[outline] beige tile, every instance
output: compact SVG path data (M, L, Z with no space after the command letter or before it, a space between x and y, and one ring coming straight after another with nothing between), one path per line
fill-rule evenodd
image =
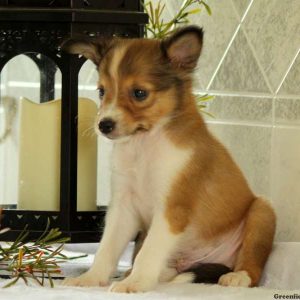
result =
M300 55L299 53L288 74L279 91L280 96L281 95L300 95Z
M224 120L244 122L260 122L264 123L271 124L272 120L272 99L270 98L241 97L241 96L216 96L212 101L208 102L208 107L207 111L211 113L217 120Z
M254 1L245 20L245 28L249 38L253 45L260 62L274 90L277 89L282 79L299 48L300 32L300 19L299 15L300 11L300 0L257 0L259 1Z
M299 95L299 99L276 99L275 102L275 120L276 124L290 125L295 126L300 126L300 97Z
M253 92L263 92L268 93L269 91L262 74L245 37L244 33L240 30L235 38L214 80L212 84L211 89L221 91L230 91Z
M241 18L243 16L246 10L250 4L251 2L251 0L232 0Z
M192 16L191 23L201 26L204 30L204 39L203 50L200 58L196 74L196 88L206 88L212 77L224 53L226 48L230 41L238 25L238 19L233 9L232 1L208 1L212 11L212 15L209 16L204 9L199 15Z
M274 129L274 141L272 147L272 201L278 217L278 224L276 237L277 241L300 241L300 220L299 216L300 208L300 129L285 129L278 127Z
M268 197L270 196L270 155L271 133L271 128L251 126L230 125L218 124L209 124L209 127L212 131L228 149L244 173L250 185L255 193L261 195Z

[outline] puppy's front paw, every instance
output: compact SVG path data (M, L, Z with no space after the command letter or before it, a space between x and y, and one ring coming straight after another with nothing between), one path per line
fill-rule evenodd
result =
M218 283L221 285L226 286L245 287L250 287L252 282L252 281L247 271L239 271L235 272L232 272L222 275L219 279Z
M129 276L125 279L121 281L117 282L115 282L110 286L109 290L110 292L123 293L134 293L145 292L151 290L156 285L152 281L143 279L142 278L138 279L134 279Z
M104 281L99 278L100 277L90 272L87 272L75 278L65 278L67 279L63 280L62 285L67 286L78 286L83 287L102 286L106 286L108 285L108 281Z

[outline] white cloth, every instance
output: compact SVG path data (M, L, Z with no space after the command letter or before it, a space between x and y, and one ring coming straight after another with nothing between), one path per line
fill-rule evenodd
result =
M194 284L170 284L160 285L153 291L141 294L121 294L107 293L106 288L83 288L65 287L59 286L59 280L55 281L56 284L54 289L47 287L40 287L33 284L28 287L21 281L16 285L7 289L0 289L0 299L9 300L32 300L36 299L49 300L71 300L93 300L146 299L152 300L156 299L160 300L183 299L216 299L220 300L235 299L239 300L242 299L274 299L274 294L285 295L292 295L296 294L300 296L300 243L276 243L266 266L264 274L259 288L239 288L223 287L216 285ZM131 254L132 248L128 248L121 261L124 268L130 264L128 262ZM86 245L77 245L75 246L67 246L68 250L87 251ZM92 259L91 255L81 267L80 272L87 269ZM87 249L94 253L97 246L95 245L89 245ZM74 273L74 261L70 264L73 268L69 269L69 273ZM0 285L2 286L7 283L7 280L1 280ZM69 268L66 264L64 270ZM80 263L76 262L78 268Z

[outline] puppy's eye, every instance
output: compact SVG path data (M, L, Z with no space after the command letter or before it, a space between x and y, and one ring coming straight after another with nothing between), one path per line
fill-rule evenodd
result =
M142 101L146 99L148 95L148 92L144 90L138 89L134 89L132 94L136 101Z
M105 91L103 87L100 87L99 90L99 95L100 99L102 99L105 93Z

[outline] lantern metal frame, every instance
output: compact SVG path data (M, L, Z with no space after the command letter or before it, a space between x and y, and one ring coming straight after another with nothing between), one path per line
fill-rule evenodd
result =
M70 237L70 242L98 242L101 237L106 209L102 207L96 211L77 211L77 133L78 95L78 74L86 59L75 55L70 55L61 51L60 46L64 39L80 34L92 36L101 36L142 37L144 32L144 26L148 20L148 16L144 13L140 0L117 0L113 1L99 0L0 0L0 72L9 60L20 54L24 54L32 58L39 68L41 73L41 102L51 99L53 95L55 67L61 70L62 78L61 137L60 197L60 211L44 211L9 209L3 207L2 212L1 227L8 227L12 229L1 236L1 240L14 240L22 231L27 224L29 233L28 238L36 238L44 231L48 222L50 222L50 228L60 228L64 236ZM50 58L56 65L49 63L43 56ZM36 57L34 53L40 53L41 57Z

